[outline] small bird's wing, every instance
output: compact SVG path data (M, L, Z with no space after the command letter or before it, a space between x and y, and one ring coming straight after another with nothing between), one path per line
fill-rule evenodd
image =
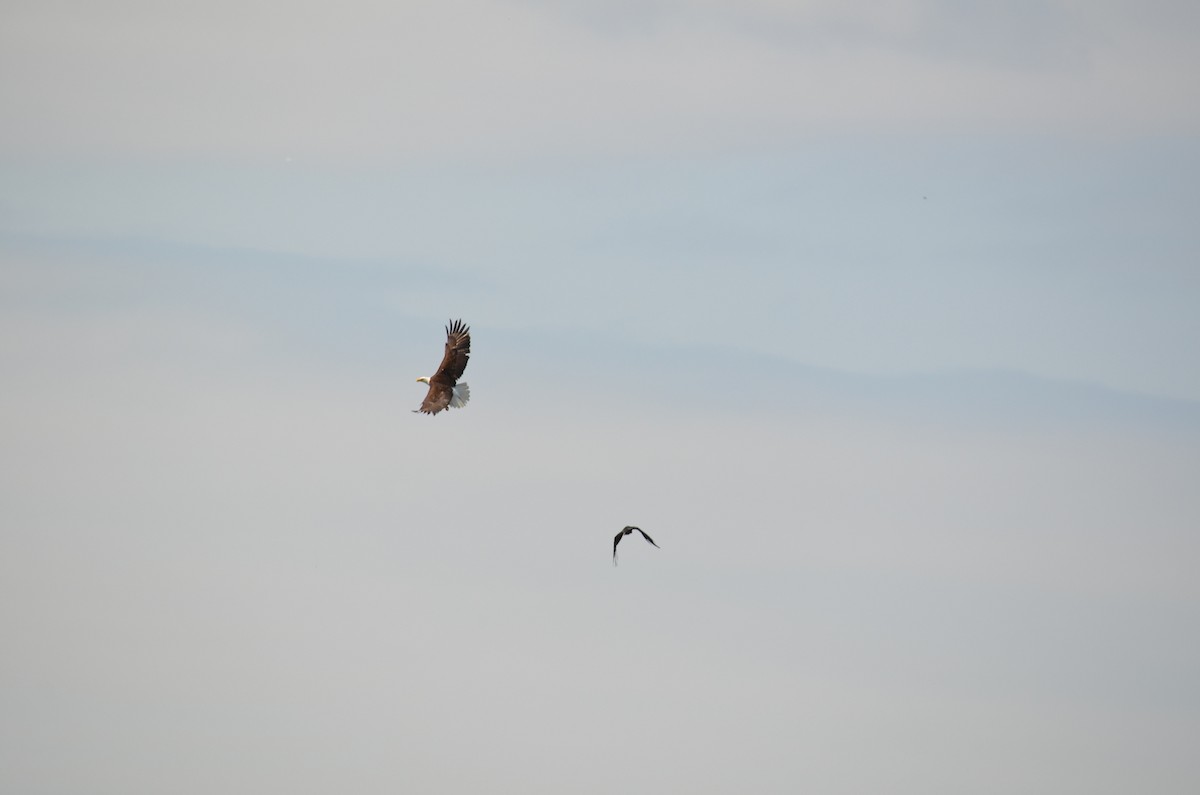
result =
M447 338L443 359L436 373L430 380L452 386L461 378L469 360L470 350L470 337L469 328L460 320L456 320L446 327Z
M638 530L645 539L647 541L652 545L653 545L657 548L660 548L647 533L639 528L632 528Z

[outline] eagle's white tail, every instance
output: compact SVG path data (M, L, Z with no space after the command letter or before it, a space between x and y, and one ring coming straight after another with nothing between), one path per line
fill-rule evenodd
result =
M452 387L452 396L449 405L454 408L460 408L465 406L470 398L470 390L468 384L464 382Z

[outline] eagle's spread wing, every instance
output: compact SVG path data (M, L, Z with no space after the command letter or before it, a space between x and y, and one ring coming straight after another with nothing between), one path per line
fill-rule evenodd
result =
M617 557L617 547L623 535L625 535L625 531L623 530L616 534L613 543L613 560L615 566Z
M444 357L436 373L430 380L452 386L461 378L467 365L470 353L470 336L469 329L460 319L446 327L447 337Z
M647 533L639 528L635 527L641 534L650 544L655 546L656 548L660 548Z

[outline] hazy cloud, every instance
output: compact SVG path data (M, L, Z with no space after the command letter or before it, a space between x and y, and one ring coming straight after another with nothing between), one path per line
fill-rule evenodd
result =
M586 3L563 6L525 3L457 2L429 5L360 3L338 6L257 2L244 4L90 6L76 3L22 4L5 9L1 95L9 110L2 141L5 149L49 154L124 153L413 162L430 157L746 148L818 132L848 132L878 129L1141 134L1193 133L1197 122L1195 103L1186 102L1188 77L1200 64L1180 26L1195 22L1184 11L1119 4L1024 4L968 12L948 3L899 3L883 6L659 3L632 10Z
M668 368L670 349L544 339L476 326L472 405L437 422L409 414L439 344L437 323L356 337L354 323L324 321L333 309L371 313L363 292L301 282L324 297L290 314L264 292L241 306L217 283L114 281L80 325L74 307L46 296L69 272L8 282L32 310L5 317L0 362L10 382L0 399L3 484L0 625L9 648L0 660L0 734L10 755L0 775L7 788L75 791L262 789L391 791L398 783L454 791L723 791L753 782L758 791L883 787L956 793L985 777L1006 787L1114 794L1142 782L1182 795L1200 775L1188 744L1197 729L1195 531L1196 412L1154 420L1154 405L1089 421L1051 421L1105 403L1095 388L1081 388L1059 406L1025 384L984 377L982 395L1008 389L1007 398L976 406L952 379L897 386L872 377L824 402L811 399L829 385L763 366L722 372L711 351ZM662 548L630 548L617 569L608 561L612 532L631 520L651 529ZM344 343L289 357L262 339L301 338L310 323ZM367 339L390 355L346 358L345 343ZM220 337L246 325L259 334L230 348ZM279 271L264 286L284 290L291 277ZM758 406L755 389L776 390Z
M1200 446L1197 103L1194 3L715 2L163 3L6 2L0 18L0 555L0 790L16 792L916 792L1193 793L1200 789L1200 586L1197 582ZM470 407L434 418L413 415L452 316L474 327ZM632 521L662 545L631 547L611 566L611 535Z

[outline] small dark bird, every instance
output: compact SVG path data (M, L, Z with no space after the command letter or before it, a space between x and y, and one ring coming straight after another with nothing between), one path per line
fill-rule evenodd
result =
M469 387L465 382L459 383L469 359L471 342L469 329L460 319L446 326L446 338L444 357L436 373L432 376L418 378L415 380L428 384L429 388L426 396L419 409L415 410L423 413L434 415L448 408L460 408L466 405L470 397Z
M622 531L618 532L614 538L613 547L613 562L616 566L617 558L617 546L623 536L631 534L635 530L639 532L644 537L646 541L657 548L660 548L646 532L635 526L625 526Z

